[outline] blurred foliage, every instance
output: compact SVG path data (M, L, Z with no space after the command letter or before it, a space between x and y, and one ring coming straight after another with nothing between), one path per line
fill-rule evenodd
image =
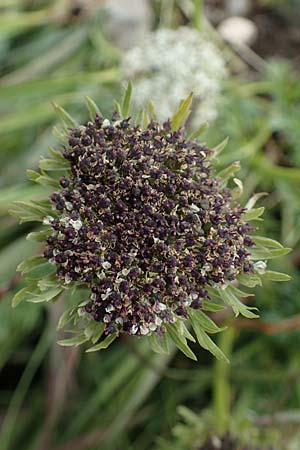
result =
M261 310L261 319L253 323L238 322L228 350L231 361L229 368L220 367L205 351L194 348L200 362L194 363L175 353L170 357L154 356L144 344L125 340L102 354L81 355L77 350L61 349L55 344L59 337L54 329L55 319L47 308L26 304L15 310L10 310L10 301L19 284L15 269L18 263L33 252L32 242L23 239L31 229L26 224L20 227L7 212L14 200L39 198L39 189L25 181L25 168L35 168L40 157L54 141L51 131L55 121L52 100L63 106L82 122L86 117L80 106L85 95L92 96L106 114L110 113L109 106L120 90L119 67L120 53L101 30L107 18L104 10L93 2L82 11L69 1L2 0L0 6L0 59L1 67L0 90L0 163L0 252L1 264L0 317L1 415L0 450L76 450L151 449L159 436L162 449L192 450L196 447L185 438L186 430L176 431L179 441L172 442L171 431L178 419L176 409L180 404L202 413L188 426L192 433L220 433L219 420L235 435L244 440L251 437L258 424L273 423L272 436L290 436L293 450L299 449L300 392L299 375L299 255L300 187L299 130L300 109L299 71L286 61L268 61L262 74L245 68L237 72L236 57L226 48L234 74L224 88L224 95L219 107L219 118L205 134L205 140L212 146L228 135L229 144L219 160L220 166L239 159L243 168L239 175L244 181L245 198L254 191L267 191L269 196L259 200L268 210L264 226L268 235L295 249L293 253L271 268L293 274L293 282L276 286L266 283L256 296L255 303ZM155 2L156 25L187 22L198 27L205 23L201 14L201 1L179 1ZM222 46L212 30L211 35ZM57 302L57 317L61 311Z

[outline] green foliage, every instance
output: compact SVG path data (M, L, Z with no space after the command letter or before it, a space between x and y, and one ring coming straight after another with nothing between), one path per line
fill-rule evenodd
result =
M57 186L57 180L69 167L62 167L61 151L50 147L66 141L62 128L51 131L56 120L51 100L65 108L80 124L89 118L81 105L85 96L91 118L98 112L97 102L104 116L110 114L112 101L120 92L118 63L119 53L103 36L103 12L73 17L68 8L68 2L3 0L0 6L1 115L0 238L1 267L0 276L0 323L1 415L5 417L0 433L0 450L36 450L47 447L43 440L48 434L51 448L75 447L78 442L93 442L81 448L139 450L154 448L154 440L160 435L159 450L186 450L202 444L209 436L218 434L215 410L211 408L211 391L217 377L214 358L187 338L181 328L176 332L200 361L196 364L175 351L175 343L165 334L163 339L153 336L146 342L120 339L104 352L87 353L80 359L80 346L73 349L56 346L57 342L79 337L63 333L62 328L71 331L79 310L87 298L80 286L72 292L64 288L61 300L32 304L25 301L55 294L55 283L50 273L42 280L38 275L50 266L39 265L23 275L32 279L26 287L14 271L21 261L40 253L49 232L41 223L48 206L36 204ZM251 294L242 290L264 284L255 293L255 305L260 309L260 319L253 321L259 329L238 329L238 322L231 321L220 291L211 289L212 301L204 301L200 330L208 333L228 325L237 327L232 352L222 349L231 362L216 361L228 368L230 388L230 433L243 443L255 443L281 450L299 448L299 332L295 330L264 333L264 326L280 327L296 319L299 312L299 280L298 259L300 212L299 166L299 71L285 61L273 60L265 73L251 74L248 80L239 75L230 78L220 105L218 121L209 128L204 124L189 132L190 137L215 144L215 163L220 171L236 161L241 161L240 177L245 185L242 197L251 224L260 226L260 232L296 249L292 254L271 261L265 273L240 278L239 285L229 289L246 308L246 314L253 314ZM184 19L205 27L206 20L199 13L193 18L193 11L201 9L200 2L175 1L171 20L176 27L184 9ZM80 322L81 339L85 339L84 348L103 344L101 329ZM282 249L256 237L256 250L267 252ZM247 198L254 192L268 191L270 195L254 208L258 195L247 203ZM6 212L13 208L25 223L21 226ZM148 112L140 112L144 122L155 115L150 105ZM187 405L198 413L180 407L182 423L178 423L177 405ZM257 428L255 422L274 421L274 426ZM224 332L211 335L218 347ZM290 283L273 283L269 281L285 281L290 278L282 271L293 275ZM14 294L18 307L12 310L11 301ZM33 167L28 173L28 182L24 176L25 167ZM155 2L156 14L160 14L160 2ZM53 333L60 314L59 331ZM42 173L36 171L40 157ZM175 425L174 438L168 434ZM219 144L226 135L231 139ZM259 221L264 210L265 205L264 222ZM54 5L61 14L55 14Z

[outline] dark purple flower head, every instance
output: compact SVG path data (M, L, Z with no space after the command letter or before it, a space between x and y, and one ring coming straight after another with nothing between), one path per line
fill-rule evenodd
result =
M58 277L66 283L77 282L88 286L91 292L90 299L84 310L95 320L105 323L105 333L124 332L134 335L148 335L154 332L161 334L164 330L164 325L186 316L188 307L199 309L203 298L208 297L207 286L225 285L235 279L238 274L251 270L252 266L246 246L252 246L252 241L248 235L249 227L242 218L243 209L232 202L230 191L222 186L221 181L211 174L209 159L211 151L194 141L186 141L181 130L172 132L168 123L161 125L152 121L145 130L130 124L130 119L112 122L96 117L95 121L71 131L68 142L63 154L70 164L70 175L60 180L61 190L51 195L51 200L57 211L58 219L49 219L52 230L44 255L56 265Z

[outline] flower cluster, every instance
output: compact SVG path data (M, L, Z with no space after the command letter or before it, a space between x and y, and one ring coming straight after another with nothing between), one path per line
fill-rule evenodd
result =
M105 323L105 335L120 332L136 335L162 334L165 329L164 325L187 317L187 308L200 309L204 298L208 297L207 286L225 286L236 278L238 274L248 272L253 269L247 248L253 245L252 239L247 235L251 228L242 218L243 209L233 203L229 189L222 187L221 180L211 174L209 158L212 151L196 142L185 140L183 130L172 131L169 120L162 125L153 121L144 129L131 125L130 119L109 121L99 116L85 126L72 129L63 156L70 164L70 175L60 179L61 189L50 196L57 214L46 218L46 222L51 225L52 233L48 238L44 256L56 265L58 277L65 283L76 282L86 285L90 290L90 298L85 307L85 314L97 321Z
M137 108L148 106L149 99L153 101L159 120L166 120L176 108L179 99L183 99L192 91L197 104L194 113L194 121L198 124L204 121L213 121L217 116L217 102L220 95L221 82L226 75L226 69L224 59L214 44L198 31L185 27L174 30L170 29L160 29L148 35L140 46L130 50L125 54L122 65L124 77L134 81L135 89L133 95L133 102Z

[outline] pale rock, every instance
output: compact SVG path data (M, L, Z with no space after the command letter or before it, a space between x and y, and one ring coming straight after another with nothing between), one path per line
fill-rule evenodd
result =
M218 28L219 33L224 40L234 45L241 46L249 46L254 43L258 35L258 31L256 25L250 20L243 17L234 16L226 19L222 21Z
M123 49L128 49L135 45L142 40L147 32L151 29L152 17L150 4L148 0L106 0L105 7L108 14L108 19L105 27L108 34L119 47Z

